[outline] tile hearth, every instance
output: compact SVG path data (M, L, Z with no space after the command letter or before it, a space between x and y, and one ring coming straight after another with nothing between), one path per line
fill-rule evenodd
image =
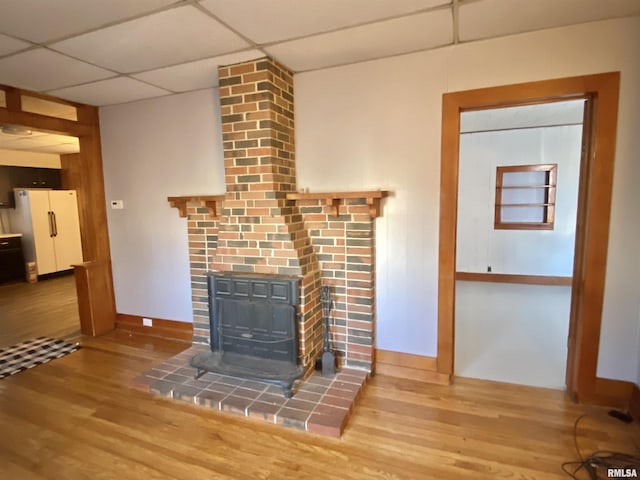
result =
M196 370L189 365L189 360L195 355L208 349L205 345L193 345L188 349L145 372L134 380L132 387L160 396L266 422L294 428L317 434L340 437L368 375L366 371L344 368L332 378L324 377L317 371L296 386L294 396L288 399L283 396L281 388L271 384L211 373L206 373L198 379L194 378Z

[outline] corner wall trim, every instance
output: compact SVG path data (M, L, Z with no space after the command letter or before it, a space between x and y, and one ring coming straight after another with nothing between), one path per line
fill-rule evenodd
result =
M627 410L631 403L633 398L634 388L638 389L633 383L626 381L596 377L594 384L594 390L589 394L578 396L578 402Z
M428 383L432 383L444 385L449 385L451 381L450 375L441 373L437 371L437 362L435 357L422 356L418 355L377 349L375 356L376 360L375 367L376 374L386 375Z
M632 393L629 407L629 411L635 420L640 423L640 389L638 385L634 385Z
M159 319L150 317L144 317L152 320L153 326L143 326L143 317L134 315L117 313L116 323L115 328L122 330L151 336L191 343L193 335L193 324L189 322L183 322L172 320Z

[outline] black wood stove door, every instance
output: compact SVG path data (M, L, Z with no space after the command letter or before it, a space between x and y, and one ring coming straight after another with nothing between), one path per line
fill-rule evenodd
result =
M297 279L274 277L253 276L224 273L210 275L211 345L214 351L218 350L224 353L234 353L274 360L284 361L296 364L298 348L296 317L297 293Z

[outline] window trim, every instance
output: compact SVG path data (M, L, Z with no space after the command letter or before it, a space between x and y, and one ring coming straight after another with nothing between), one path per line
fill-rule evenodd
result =
M556 196L557 184L557 164L537 164L535 165L520 165L500 166L496 167L496 191L494 212L494 229L517 230L554 230ZM513 207L517 208L522 206L539 207L543 209L543 222L516 222L512 221L506 222L502 220L502 209L505 207ZM506 189L519 189L523 189L528 188L544 190L544 203L510 203L508 204L502 203L503 191ZM546 172L544 185L515 185L503 186L504 173L537 172L542 172Z

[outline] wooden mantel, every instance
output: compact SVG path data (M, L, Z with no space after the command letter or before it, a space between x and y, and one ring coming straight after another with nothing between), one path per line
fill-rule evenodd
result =
M339 206L347 199L365 199L368 206L371 218L376 218L381 215L380 206L380 200L390 195L388 191L376 190L378 191L344 192L299 192L288 193L285 197L289 200L320 200L325 202L325 204L333 208L334 216L339 216ZM212 217L219 217L219 213L217 204L225 199L225 195L188 195L184 196L174 196L166 197L172 208L178 208L180 217L187 217L187 203L196 203L203 207L207 207Z
M196 203L203 207L208 207L211 217L216 217L220 215L217 209L217 203L224 201L225 195L190 195L186 196L176 196L166 197L172 208L178 208L180 217L187 217L187 203Z
M348 192L326 192L322 193L318 192L299 192L288 193L286 198L290 200L320 200L325 202L325 204L333 208L335 217L339 216L339 207L340 203L347 199L357 199L364 198L369 206L369 211L371 218L377 218L380 214L380 200L388 196L390 192L378 190L376 191Z

